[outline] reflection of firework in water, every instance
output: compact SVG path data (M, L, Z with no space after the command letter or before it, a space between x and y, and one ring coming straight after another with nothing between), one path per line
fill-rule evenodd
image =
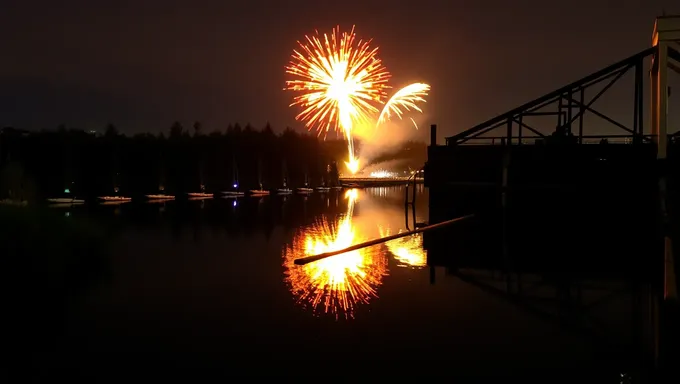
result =
M389 241L385 243L389 251L400 264L397 265L404 267L413 267L420 268L427 265L427 259L426 252L423 248L423 242L422 233L419 233ZM389 229L384 229L380 226L380 236L383 237L390 236L391 234ZM398 233L402 233L401 229Z
M286 270L286 280L299 303L311 305L315 312L321 311L333 314L337 317L342 313L347 317L353 317L356 305L360 303L368 303L372 298L377 297L377 288L381 285L383 276L387 275L387 259L380 249L375 247L366 248L327 258L301 266L294 265L294 260L300 257L339 250L360 242L364 240L352 225L352 215L357 196L357 190L348 190L345 196L348 200L348 209L346 214L335 223L331 223L325 218L295 236L292 246L284 251L284 266Z
M374 104L382 105L386 96L387 82L390 75L381 62L377 55L378 48L370 48L370 41L357 40L353 29L348 33L341 33L337 27L331 35L306 36L306 43L299 42L301 50L294 50L291 63L287 66L285 72L297 78L286 82L287 90L299 91L304 93L295 97L291 106L297 105L303 108L295 119L305 120L308 128L317 128L318 132L326 134L331 129L343 132L348 144L349 157L346 164L352 175L359 170L359 161L355 156L352 130L355 123L362 121L369 121L370 115L380 111ZM424 102L430 85L420 83L414 83L399 90L387 103L378 116L379 122L383 122L395 115L401 118L404 111L414 110L422 112L415 103Z

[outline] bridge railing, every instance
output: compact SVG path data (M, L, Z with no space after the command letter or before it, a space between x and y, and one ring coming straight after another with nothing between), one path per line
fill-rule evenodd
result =
M482 136L470 138L459 145L508 145L533 145L545 143L551 136L535 136L525 136L521 138L513 137L509 140L506 136ZM603 140L608 143L617 144L634 144L636 137L631 135L583 135L580 139L580 144L602 144ZM642 135L640 142L651 142L654 137L653 135Z

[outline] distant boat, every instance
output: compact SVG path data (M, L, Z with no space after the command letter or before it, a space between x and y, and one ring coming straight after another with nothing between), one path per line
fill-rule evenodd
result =
M270 191L264 189L263 187L261 173L261 161L258 161L258 177L259 189L249 191L250 196L258 197L270 195Z
M200 186L201 192L193 192L187 193L187 197L194 199L206 199L213 198L215 194L209 193L205 193L205 185L201 184Z
M205 193L206 188L205 187L204 182L203 171L202 160L200 165L199 163L199 175L200 191L202 192L193 192L187 193L188 198L201 199L206 199L213 198L214 194L209 193Z
M173 200L175 199L175 195L168 195L164 193L165 189L164 185L161 183L158 188L159 192L160 193L152 194L146 194L145 196L148 200L161 201Z
M249 193L250 196L265 196L270 195L270 191L266 190L264 190L262 184L260 184L260 188L255 190L250 190Z
M193 192L195 193L187 193L187 196L192 199L207 199L212 198L215 196L213 194L207 193L197 192Z
M287 186L286 168L286 164L284 160L282 167L283 183L282 188L277 189L277 194L282 195L288 195L292 194L293 191L289 188Z
M63 193L67 197L62 197L48 198L47 201L51 203L62 204L83 204L85 201L81 199L76 199L76 197L72 195L71 188L75 183L71 181L71 184L65 188Z
M299 187L295 190L300 194L310 194L314 192L315 191L311 188L309 188L308 181L308 176L307 172L305 172L305 176L304 187Z
M326 192L330 191L331 188L326 186L325 180L322 178L321 182L321 186L316 187L316 190L323 193Z
M114 204L128 202L132 200L130 197L121 196L115 195L111 195L113 196L102 196L98 197L98 200L102 201L103 203ZM116 186L114 186L114 192L115 194L119 193L119 188Z
M238 171L235 156L232 163L232 172L233 182L232 186L233 190L227 191L222 191L221 193L223 198L235 198L244 196L246 193L239 191Z
M132 200L132 199L128 197L118 196L101 196L97 198L104 202L128 202Z
M331 188L326 186L325 181L322 177L322 185L317 187L316 188L317 191L324 193L330 191Z
M82 204L86 201L85 200L73 198L48 198L47 201L51 203L62 204Z
M150 200L174 200L175 198L175 196L163 194L148 194L144 196Z

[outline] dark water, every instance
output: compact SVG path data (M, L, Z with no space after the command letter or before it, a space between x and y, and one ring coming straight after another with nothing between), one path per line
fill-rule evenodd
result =
M610 355L593 335L568 329L560 323L520 308L503 296L451 275L443 267L436 267L434 285L419 235L300 267L292 265L293 258L333 249L406 229L402 188L332 192L327 195L268 197L262 199L212 200L62 209L71 221L89 217L111 229L114 241L111 251L110 274L69 310L65 328L57 345L49 349L52 362L44 367L48 376L85 377L94 382L114 378L150 378L257 376L294 376L313 379L341 378L361 381L367 378L491 376L539 375L553 382L572 376L583 378L605 374L603 382L619 382L620 374L630 367L631 361ZM609 337L626 339L630 318L625 298L611 300L600 312L600 326ZM427 192L420 190L416 207L416 221L427 221ZM477 276L491 282L496 276L490 272L476 271ZM551 293L538 300L550 307Z

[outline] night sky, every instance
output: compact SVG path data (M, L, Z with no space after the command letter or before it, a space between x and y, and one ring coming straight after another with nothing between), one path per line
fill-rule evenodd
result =
M425 81L434 86L426 106L425 123L438 123L444 135L463 130L650 46L654 17L663 13L680 13L679 0L573 0L566 2L528 0L428 1L197 1L5 0L0 3L0 125L31 129L52 128L62 123L70 127L102 130L108 122L116 124L123 133L166 131L175 119L188 126L199 119L207 131L224 128L229 122L250 123L259 128L269 120L277 131L288 125L303 130L302 125L294 121L295 111L288 107L292 93L282 91L285 77L283 68L298 40L317 29L329 32L337 23L348 30L355 23L359 37L373 38L395 87L414 81Z

